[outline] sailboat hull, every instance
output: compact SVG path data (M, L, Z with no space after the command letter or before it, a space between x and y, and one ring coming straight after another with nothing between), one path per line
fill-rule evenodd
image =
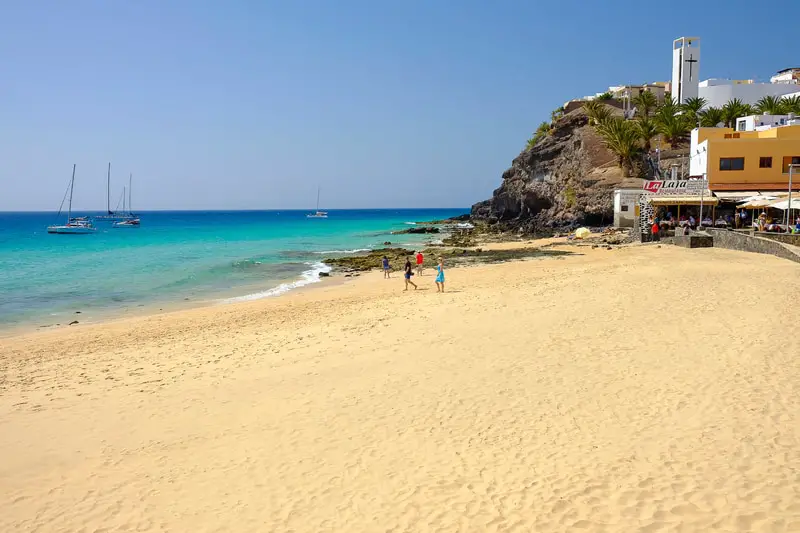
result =
M96 228L89 226L48 226L47 232L51 234L90 234L95 232Z

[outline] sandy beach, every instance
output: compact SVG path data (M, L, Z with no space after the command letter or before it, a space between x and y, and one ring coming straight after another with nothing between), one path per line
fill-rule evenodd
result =
M639 246L611 250L571 247L569 256L447 270L447 294L436 294L432 269L416 279L422 290L403 292L400 272L389 282L378 273L277 298L27 334L0 339L0 532L146 531L150 532L595 531L800 531L800 338L797 312L800 265L772 257L715 249Z

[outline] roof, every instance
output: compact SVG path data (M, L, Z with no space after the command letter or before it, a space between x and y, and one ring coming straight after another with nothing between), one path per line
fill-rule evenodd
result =
M786 68L778 71L777 73L779 74L797 70L800 70L800 67L793 67L789 68Z
M651 205L700 205L701 203L704 205L718 205L719 199L709 194L702 197L699 195L671 196L667 195L661 196L654 196L650 198Z

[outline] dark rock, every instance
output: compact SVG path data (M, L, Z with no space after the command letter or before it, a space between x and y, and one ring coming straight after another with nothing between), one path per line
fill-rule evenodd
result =
M385 241L384 240L383 245L390 245L393 244L389 241Z
M440 229L432 226L426 227L414 227L407 229L399 231L392 232L392 234L435 234L440 233Z
M321 277L329 277L330 275L330 273L328 272L319 272L318 276Z
M75 314L81 314L81 311L75 311Z
M642 186L640 178L626 178L618 167L616 158L605 146L583 110L579 107L557 121L548 135L531 148L523 150L513 161L511 167L503 173L501 186L495 190L491 198L473 205L471 212L471 221L485 221L489 224L499 226L504 230L532 233L555 228L573 228L581 226L601 226L613 220L613 190L621 186ZM644 177L643 164L637 164L631 175Z
M69 323L70 327L72 325L79 324L79 321L76 320Z

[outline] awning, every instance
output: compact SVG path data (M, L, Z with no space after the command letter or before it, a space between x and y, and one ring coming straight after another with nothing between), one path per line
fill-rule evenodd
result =
M720 201L715 197L710 194L703 197L699 195L685 196L670 196L666 195L662 196L653 196L649 199L652 205L700 205L702 200L702 205L717 205Z
M738 207L746 209L755 209L767 207L779 200L781 196L773 194L759 194L744 199L744 202L738 205Z
M744 201L749 198L760 195L758 191L715 191L714 195L722 201L735 202Z
M775 202L769 205L769 207L785 211L789 209L788 203L788 199ZM800 210L800 198L792 197L791 210Z

